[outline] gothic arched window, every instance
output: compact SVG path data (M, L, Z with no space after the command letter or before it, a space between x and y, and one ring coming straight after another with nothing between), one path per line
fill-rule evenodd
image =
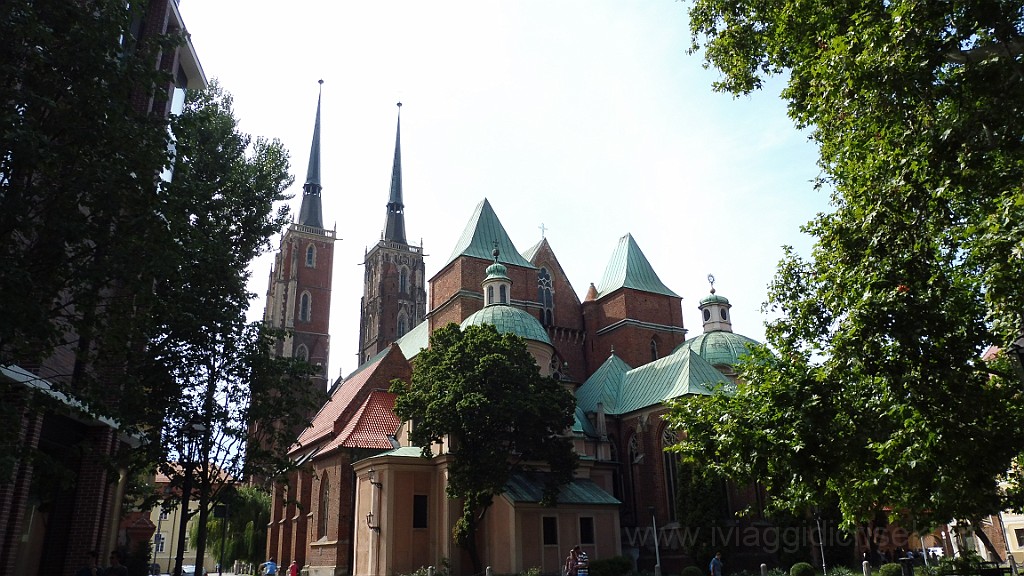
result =
M680 462L680 456L678 452L666 450L680 441L674 431L666 427L663 432L662 437L662 444L664 473L667 501L669 505L669 517L672 521L676 519L676 515L678 488L678 469Z
M654 361L658 359L658 346L656 338L652 338L650 342L650 347L651 361Z
M327 536L329 522L330 490L329 477L325 471L321 480L318 516L317 521L317 538L326 538Z
M404 313L399 316L398 320L397 329L397 333L396 337L400 338L405 334L407 330L406 319Z
M300 345L296 350L295 354L295 358L303 361L308 363L309 357L308 348L304 345Z
M538 273L538 302L542 307L541 321L544 326L551 326L553 323L553 300L552 283L550 274L546 268L542 267Z
M315 268L315 245L311 244L307 246L305 263L306 267Z
M304 292L301 296L300 301L299 316L299 320L307 322L310 321L311 313L311 297L308 292Z
M403 267L399 273L399 290L402 295L408 292L408 270Z

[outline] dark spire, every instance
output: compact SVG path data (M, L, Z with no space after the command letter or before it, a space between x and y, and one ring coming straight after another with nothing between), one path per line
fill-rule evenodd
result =
M321 200L320 157L320 96L318 93L318 104L306 180L303 186L303 194L298 223L307 226L323 228ZM319 80L321 94L323 80Z
M404 217L404 206L402 198L402 176L400 142L400 110L402 105L399 101L397 105L399 109L398 124L396 130L396 140L389 200L387 206L387 218L384 238L388 241L406 244Z

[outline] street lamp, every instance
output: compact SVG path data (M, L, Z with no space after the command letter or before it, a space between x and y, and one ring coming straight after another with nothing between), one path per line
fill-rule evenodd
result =
M656 557L655 572L655 576L660 576L661 572L659 543L658 541L659 537L657 527L655 513L655 508L649 505L648 510L652 518L652 524L654 535L654 545Z
M183 449L179 455L182 460L181 464L184 474L181 502L181 510L175 567L173 574L181 576L187 531L188 521L191 515L189 511L189 502L192 490L192 483L193 469L196 464L195 460L200 451L199 444L207 427L200 422L193 420L186 424L183 430L185 437L185 443Z

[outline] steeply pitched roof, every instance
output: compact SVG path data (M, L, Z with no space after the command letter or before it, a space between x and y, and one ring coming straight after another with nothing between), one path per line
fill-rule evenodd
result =
M627 288L675 297L680 297L662 283L644 254L630 234L625 234L620 240L607 265L602 279L597 288L599 299L621 288Z
M626 373L630 370L630 366L613 353L580 387L576 393L577 406L587 412L596 412L598 403L603 404L606 413L617 413L624 378Z
M534 257L543 245L547 244L546 238L542 238L540 241L521 254L526 259L532 262Z
M366 394L359 394L365 390L378 367L382 364L389 353L399 353L392 347L388 347L355 371L332 390L329 399L314 417L310 425L300 433L295 443L289 451L289 455L315 444L333 440L332 435L339 426L348 425L356 413L362 409Z
M317 111L311 147L306 180L303 186L303 194L298 221L300 225L323 228L321 203L320 150L320 118L321 98L318 94ZM320 79L321 92L323 82Z
M622 503L608 493L590 479L586 478L576 478L562 487L557 498L557 504L580 505L617 505ZM538 503L543 499L544 485L547 473L542 472L516 473L512 474L505 486L504 497L512 503Z
M586 411L577 404L574 414L574 422L571 430L576 433L581 433L587 436L594 437L598 436L597 430L586 416Z
M689 349L684 349L628 372L623 379L621 401L615 408L615 412L606 409L607 413L624 414L663 403L668 400L688 395L710 395L721 386L731 390L735 385L709 363Z
M425 320L395 341L405 358L410 360L419 354L420 351L429 347L429 321Z
M387 206L387 217L384 236L385 240L402 244L406 244L402 182L401 152L400 143L400 112L402 104L398 102L399 116L396 132L396 138L389 198Z
M390 449L394 447L390 439L401 423L394 412L395 395L382 390L373 390L369 396L359 407L356 413L351 416L343 429L329 442L325 445L320 454L324 455L338 447L351 447L385 449Z
M517 250L493 210L486 197L475 209L474 213L456 244L454 249L445 266L461 256L469 256L492 261L492 254L496 242L500 253L499 261L504 263L527 268L535 268Z

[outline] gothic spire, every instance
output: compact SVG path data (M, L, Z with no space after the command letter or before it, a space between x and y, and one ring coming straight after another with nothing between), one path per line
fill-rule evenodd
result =
M307 226L323 228L321 200L320 155L320 107L323 79L319 80L321 94L318 94L318 100L316 116L306 180L303 186L303 194L298 223Z
M398 124L396 130L396 140L389 200L387 206L387 218L384 238L388 241L406 244L404 217L404 206L402 198L402 176L400 142L400 110L402 105L400 101L397 105L399 110L398 117Z

